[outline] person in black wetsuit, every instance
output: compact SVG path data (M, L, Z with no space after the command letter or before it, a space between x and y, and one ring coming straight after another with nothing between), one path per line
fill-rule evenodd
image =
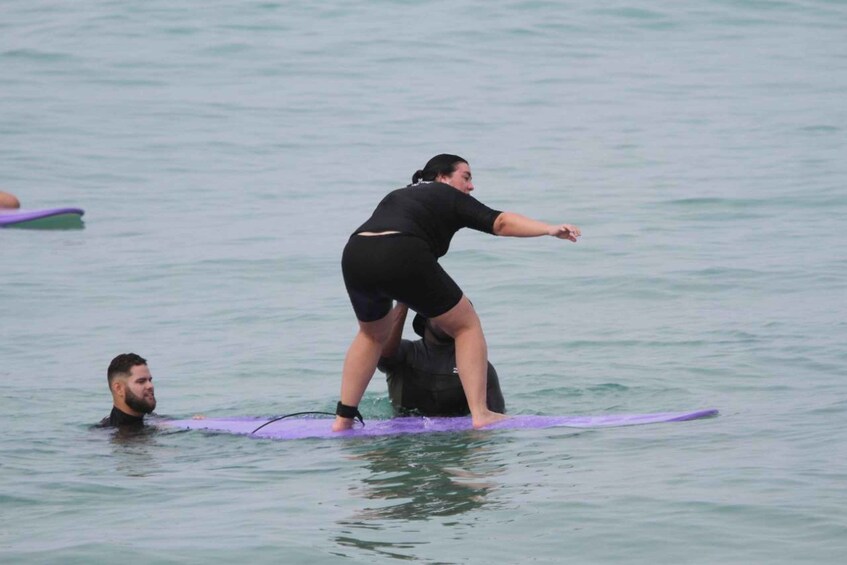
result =
M340 396L332 429L338 431L352 428L354 417L359 416L358 405L372 377L392 327L391 311L394 299L433 321L455 340L457 367L475 428L480 428L506 417L490 410L486 404L487 347L479 319L467 297L437 262L446 253L453 235L463 227L501 236L532 237L547 235L576 242L581 233L576 226L565 224L552 225L514 213L497 211L486 206L470 195L474 189L470 167L467 161L455 155L442 154L434 157L412 176L412 185L390 192L378 205L370 218L350 236L342 257L342 269L346 288L359 324L359 330L345 356Z
M144 423L144 415L153 413L156 406L156 399L151 375L145 359L134 353L127 353L116 356L111 362L107 371L107 379L113 399L113 407L110 415L102 420L99 425L103 427L142 427Z
M454 340L440 329L435 323L419 314L413 319L413 329L422 339L413 341L401 339L408 308L403 304L398 304L393 311L393 325L391 334L383 349L377 368L386 374L389 394L395 413L402 415L415 413L426 416L464 416L470 413L456 366ZM505 413L505 404L497 373L490 361L487 370L486 404L489 410L499 413Z

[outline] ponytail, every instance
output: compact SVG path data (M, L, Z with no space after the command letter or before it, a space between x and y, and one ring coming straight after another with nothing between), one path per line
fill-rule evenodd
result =
M458 163L468 163L465 159L456 155L446 154L439 154L428 161L424 168L415 172L412 177L412 184L417 184L420 182L429 182L433 181L440 176L450 176L455 170Z

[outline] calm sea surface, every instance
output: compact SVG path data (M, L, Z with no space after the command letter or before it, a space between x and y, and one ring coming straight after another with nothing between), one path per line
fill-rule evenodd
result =
M842 563L847 551L847 235L847 5L840 1L597 2L507 1L144 2L3 0L0 4L0 189L15 193L27 208L69 205L86 209L84 230L0 230L0 560L4 563L337 563ZM131 350L148 358L162 416L270 415L335 406L342 359L356 326L339 274L341 247L385 192L405 184L430 156L456 152L471 161L478 198L492 207L582 227L582 241L499 239L465 229L442 261L479 309L510 412L517 414L604 414L719 408L720 417L695 422L599 430L503 431L343 441L274 441L162 431L127 440L89 427L111 409L104 371L113 355ZM362 404L367 417L390 415L384 378L377 373Z

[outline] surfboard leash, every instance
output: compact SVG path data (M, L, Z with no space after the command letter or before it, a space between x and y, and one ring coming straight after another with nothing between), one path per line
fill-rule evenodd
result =
M266 426L270 424L281 420L286 418L305 415L324 415L335 416L335 414L327 412L317 411L302 411L304 412L291 413L276 417L264 423L249 433L254 434L261 429Z

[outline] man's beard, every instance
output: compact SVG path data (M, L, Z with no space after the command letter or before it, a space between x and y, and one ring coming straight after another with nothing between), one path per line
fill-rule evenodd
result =
M155 395L149 401L146 398L134 395L128 387L125 392L125 401L128 407L137 412L144 414L152 413L156 406Z

